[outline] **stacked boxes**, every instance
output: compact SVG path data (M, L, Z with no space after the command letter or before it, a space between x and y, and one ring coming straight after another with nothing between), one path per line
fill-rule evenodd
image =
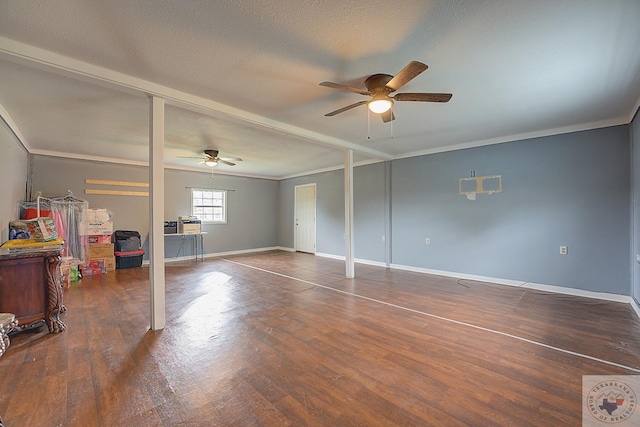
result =
M111 241L111 236L99 235L88 236L89 245L88 246L88 251L87 262L84 263L82 270L85 275L103 274L109 271L115 270L114 244ZM90 243L93 241L98 241L103 243ZM84 272L88 270L92 272L88 274Z
M88 209L83 213L83 217L79 225L79 234L82 236L111 235L113 232L113 225L111 212L105 209Z
M82 222L80 224L80 233L86 246L86 259L79 266L84 276L104 274L108 271L115 270L114 244L112 242L113 225L111 212L105 209L88 209L84 214Z
M119 269L135 267L140 267L142 264L142 259L145 251L141 248L140 234L136 231L122 230L116 230L113 235L113 239L115 247L115 254L116 268Z

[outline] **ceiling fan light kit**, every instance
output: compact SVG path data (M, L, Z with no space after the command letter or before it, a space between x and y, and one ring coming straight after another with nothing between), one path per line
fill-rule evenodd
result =
M219 152L218 150L210 149L205 149L200 157L196 157L186 156L188 157L179 156L177 157L186 158L196 158L202 160L198 163L203 163L207 166L212 168L216 166L220 163L230 166L236 166L232 161L237 162L242 160L241 158L233 157L218 157Z
M401 93L394 96L390 96L391 93L396 91L428 68L428 66L418 61L412 61L399 72L395 77L388 74L374 74L368 77L365 82L366 90L331 82L323 82L319 85L331 88L373 97L368 101L361 101L328 113L324 115L330 117L349 110L358 106L366 104L371 112L381 115L383 122L388 122L396 119L393 114L387 113L391 108L395 101L430 102L448 102L451 98L453 94L443 93Z
M387 111L392 107L393 101L385 97L385 95L377 95L368 103L368 107L371 112L379 114Z

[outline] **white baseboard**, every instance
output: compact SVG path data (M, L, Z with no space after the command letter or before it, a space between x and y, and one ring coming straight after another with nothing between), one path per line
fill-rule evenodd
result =
M346 257L342 256L336 255L317 252L316 253L315 255L320 257L344 261Z
M386 263L362 259L355 258L354 261L356 263L375 266L382 267L387 267ZM323 253L317 253L314 255L318 256L331 259L340 260L344 261L346 258L343 256L329 254Z
M492 283L510 286L522 286L525 282L507 279L496 278L476 275L439 270L416 267L397 264L392 263L390 267L394 269L416 272L460 279Z
M617 302L631 303L632 299L630 296L600 292L589 291L585 290L554 285L541 284L537 283L475 275L414 267L394 264L392 264L391 268L437 275L441 276L491 283L509 286L520 287L554 293L592 298Z
M264 248L256 248L252 249L231 251L212 253L208 253L204 254L203 258L209 258L220 257L243 254L264 252L268 251L279 250L287 251L289 249L282 247L266 247ZM184 261L196 261L196 255L190 255L188 256L183 256L177 257L165 258L165 263L177 262ZM147 265L151 262L148 260L144 260L142 265ZM198 256L197 260L200 260L200 256Z
M386 268L387 266L388 265L384 262L382 262L367 260L355 258L354 261L356 263Z
M631 299L631 303L630 303L632 307L636 313L639 318L640 318L640 307L637 303L632 297Z
M221 257L235 255L254 253L265 252L269 251L280 250L280 247L273 247L255 248L251 249L231 251L222 252L214 253L208 253L203 256L206 258Z
M631 303L633 299L629 296L601 292L597 292L565 287L540 284L529 282L525 282L521 287L555 293L570 295L617 302Z
M600 292L589 291L585 290L554 285L550 285L507 279L475 275L431 269L395 264L392 263L389 267L395 269L442 276L497 284L502 285L520 287L554 293L585 297L616 302L629 303L640 317L640 308L630 296ZM386 263L357 259L354 262L382 267L386 267ZM345 256L338 256L330 254L318 253L315 255L338 260L345 260Z

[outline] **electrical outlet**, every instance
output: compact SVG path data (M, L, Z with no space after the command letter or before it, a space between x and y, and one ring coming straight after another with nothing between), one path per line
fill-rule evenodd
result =
M386 239L385 235L382 235L382 242L385 242L386 240Z
M426 238L425 240L425 244L428 245L432 244L431 243L431 242L430 238Z
M560 254L563 255L567 255L568 253L568 247L566 246L560 246Z

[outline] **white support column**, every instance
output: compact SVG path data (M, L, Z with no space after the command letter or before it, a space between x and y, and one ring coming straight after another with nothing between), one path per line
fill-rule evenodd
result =
M384 199L385 207L385 264L388 269L390 267L392 260L392 245L391 245L393 237L392 232L393 232L392 228L391 189L391 181L392 161L385 161L385 186L384 191L385 195Z
M345 208L345 250L346 272L346 278L355 278L354 255L353 206L353 150L345 150L345 169L344 176Z
M151 330L163 329L165 325L165 276L164 253L164 109L165 105L163 99L152 96L150 100L149 147L149 178L150 188L149 237L149 251L150 267L149 271L151 303Z

